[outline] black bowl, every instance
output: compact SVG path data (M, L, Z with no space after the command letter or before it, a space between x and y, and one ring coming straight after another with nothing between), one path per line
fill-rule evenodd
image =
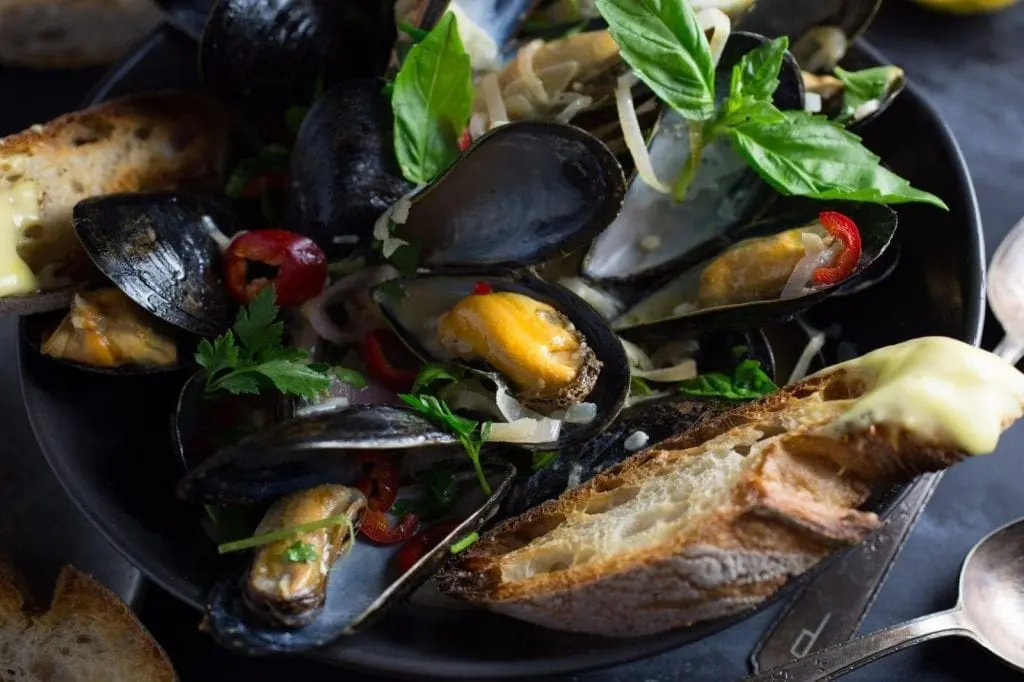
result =
M178 502L172 493L180 472L171 444L168 420L181 379L162 377L102 377L54 366L22 344L20 354L24 398L39 444L55 473L82 511L125 556L176 597L199 608L220 567L214 547L201 533L198 510ZM873 288L821 304L808 318L819 327L840 323L844 338L861 352L923 335L946 335L974 343L979 341L984 311L984 267L981 226L972 185L955 140L932 108L911 85L887 113L864 130L866 142L896 171L921 188L942 196L951 208L949 214L927 207L899 207L901 259L892 276ZM443 679L524 676L572 672L626 662L675 648L719 631L759 610L654 636L634 639L608 639L554 632L487 613L436 610L407 604L374 628L319 651L315 657L328 662L407 678L429 676ZM142 89L194 85L195 46L186 36L166 26L155 33L128 62L112 72L93 93L102 98ZM894 487L872 502L872 508L884 515L903 491ZM865 65L882 59L862 45L851 58ZM776 598L793 592L800 580L789 583Z

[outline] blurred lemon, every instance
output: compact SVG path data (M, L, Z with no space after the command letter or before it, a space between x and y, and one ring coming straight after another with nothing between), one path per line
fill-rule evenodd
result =
M934 10L947 13L965 15L996 12L1015 4L1018 0L911 0L919 5Z

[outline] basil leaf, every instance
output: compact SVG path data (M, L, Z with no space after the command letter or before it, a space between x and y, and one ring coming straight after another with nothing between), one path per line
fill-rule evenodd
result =
M437 382L442 381L446 383L458 381L459 377L454 374L444 365L437 363L427 363L420 371L416 378L411 391L414 394L421 394L433 384Z
M756 100L750 97L744 97L739 100L730 99L727 106L720 112L718 117L711 129L711 135L716 136L729 129L751 122L766 124L785 124L786 116L769 101Z
M730 375L720 372L704 374L679 383L677 389L679 393L696 397L717 398L728 400L747 400L763 396L777 390L777 386L763 370L757 360L747 359L740 362Z
M838 120L845 122L853 119L856 111L860 106L868 102L883 99L893 84L903 79L904 75L903 70L895 66L882 66L854 72L849 72L837 66L834 71L835 76L843 83L843 108Z
M448 12L422 41L413 46L395 79L392 100L395 117L395 151L404 176L411 182L425 184L446 168L459 154L457 141L470 116L474 94L470 59L463 46L454 16Z
M917 202L926 203L948 210L946 204L938 197L912 187L909 182L879 165L880 159L861 144L860 138L823 118L812 116L806 112L786 111L786 124L767 124L753 121L731 128L729 132L734 147L762 177L780 193L826 200L843 200L885 204Z
M532 454L531 468L532 472L537 472L551 465L559 455L559 450L551 450L549 451L537 451Z
M631 377L630 388L629 394L632 396L645 396L652 395L653 391L645 380L639 377Z
M788 38L783 36L762 45L744 55L733 69L730 86L730 102L748 97L769 103L779 84L779 76L788 44Z
M597 9L609 25L610 34L618 45L623 58L637 76L652 89L659 99L669 105L683 117L693 120L706 120L714 114L714 67L708 41L698 22L688 0L596 0Z

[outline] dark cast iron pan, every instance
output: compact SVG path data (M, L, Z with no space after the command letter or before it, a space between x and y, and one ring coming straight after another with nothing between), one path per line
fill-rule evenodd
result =
M198 609L207 590L222 569L212 543L201 533L199 511L175 500L173 490L179 474L167 426L180 377L109 378L65 369L44 360L22 343L20 357L24 398L37 439L52 469L81 510L123 554L169 592ZM840 323L844 338L860 352L924 335L946 335L977 344L984 313L984 265L981 224L971 181L955 140L932 107L911 84L889 111L864 132L865 141L890 167L921 188L941 196L951 206L948 214L928 207L901 206L898 235L902 255L893 275L874 288L825 302L807 318L818 327ZM642 639L608 639L555 632L484 612L445 611L406 604L371 630L318 651L315 657L325 662L404 678L476 679L578 672L647 657L696 641L752 615L758 610ZM166 26L154 32L125 63L112 71L93 93L96 100L145 89L195 86L195 43L180 30ZM846 60L857 67L885 60L862 44ZM879 496L871 507L884 516L904 490L896 487ZM791 595L802 580L794 580L775 596Z

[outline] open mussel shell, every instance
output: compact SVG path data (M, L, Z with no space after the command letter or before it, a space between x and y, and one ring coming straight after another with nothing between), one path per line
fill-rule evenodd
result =
M803 68L808 68L807 64L814 53L814 45L802 41L808 34L818 28L833 29L844 36L848 44L868 29L883 0L757 0L737 25L739 29L773 38L781 36L789 36L792 52ZM840 54L832 64L839 62Z
M765 209L777 194L731 146L727 138L718 138L705 147L703 161L682 203L651 187L637 175L632 180L618 216L593 242L583 261L582 273L591 279L618 282L655 281L676 271L681 265L696 262L710 254L721 237ZM690 150L688 123L673 111L666 109L648 147L654 172L662 182L671 185L682 169ZM767 42L762 36L734 32L729 38L716 71L716 99L727 97L733 67L745 54ZM780 75L780 84L774 95L774 104L781 109L803 109L803 85L801 73L792 57L787 54Z
M625 181L621 166L605 145L591 135L574 126L550 122L524 121L504 125L479 138L454 164L426 188L412 197L407 218L395 227L394 235L419 246L422 267L448 270L531 265L581 247L616 218L625 194Z
M233 307L221 278L221 256L215 233L230 235L236 231L233 212L226 202L196 195L155 194L123 194L88 199L76 205L73 216L75 231L89 257L101 272L139 306L165 322L199 336L216 336L229 327L232 321Z
M643 401L625 408L607 429L586 442L570 448L563 448L551 463L526 477L520 476L502 505L499 517L504 518L516 516L544 502L558 497L569 489L581 485L603 471L624 461L638 452L685 431L700 422L736 406L733 402L690 397L678 394ZM774 353L762 331L743 333L726 333L703 337L695 359L700 372L731 372L742 359L751 358L759 361L763 370L771 377L775 376ZM746 346L742 356L733 351L738 346ZM531 471L526 466L520 466L519 471ZM644 442L637 447L638 437Z
M333 88L317 101L308 112L298 133L291 157L290 175L292 184L288 211L290 228L311 238L332 258L342 258L355 251L370 249L374 223L389 207L414 188L403 177L394 152L393 117L390 103L382 92L381 82L374 79L355 79Z
M406 572L397 576L393 562L402 545L377 545L360 540L331 567L326 588L326 597L322 610L310 624L297 628L274 627L253 616L245 607L242 594L245 572L236 568L214 586L208 596L206 605L207 627L220 644L237 652L250 655L295 653L322 646L341 637L357 633L370 626L430 578L450 554L450 547L461 539L483 527L497 512L500 502L508 492L515 475L515 468L503 460L484 457L482 465L492 491L490 495L485 493L468 463L456 478L460 498L452 513L453 518L464 519L438 545L426 553Z
M480 282L495 292L514 292L549 305L568 319L602 365L594 386L584 401L596 405L596 416L586 424L564 422L557 443L530 444L523 447L541 450L566 446L585 441L603 430L620 411L628 394L630 377L627 357L621 343L598 313L587 303L568 290L525 274L504 277L485 274L461 275L427 275L395 281L378 286L373 292L373 298L395 331L410 348L425 361L444 362L452 359L439 342L437 336L437 319L469 295ZM481 364L476 366L481 369L490 369Z
M667 284L642 300L611 323L613 328L628 339L674 338L681 333L748 329L787 320L837 292L848 290L883 255L892 242L897 226L897 213L887 206L871 204L861 204L854 206L841 206L836 208L854 221L860 231L862 243L861 259L852 274L837 284L812 286L804 293L787 298L773 298L693 309L688 304L696 300L702 274L707 266L725 251L687 270ZM753 225L739 236L742 240L769 237L813 222L818 213L828 207L808 201L790 202L801 207Z
M200 67L205 83L264 131L281 131L285 125L285 112L289 107L311 104L318 82L328 87L353 77L373 77L383 75L396 34L393 19L393 2L365 0L218 0L207 19L200 49Z
M190 470L177 487L177 496L186 501L208 504L251 504L274 499L289 493L324 483L352 480L361 466L360 453L384 451L394 455L409 450L410 456L426 458L440 450L458 446L458 440L449 433L438 430L432 423L407 409L383 405L360 405L333 412L294 418L259 431L219 451Z

